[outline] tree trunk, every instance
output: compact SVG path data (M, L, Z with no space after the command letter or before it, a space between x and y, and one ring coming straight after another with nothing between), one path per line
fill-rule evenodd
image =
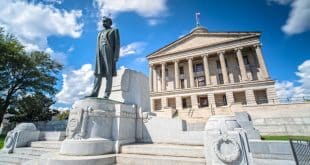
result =
M0 126L1 126L5 112L6 112L6 110L1 108L0 113Z

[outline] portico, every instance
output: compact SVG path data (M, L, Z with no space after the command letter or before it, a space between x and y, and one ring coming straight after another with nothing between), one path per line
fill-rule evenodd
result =
M189 34L159 50L148 56L149 64L149 73L151 102L153 102L154 107L168 108L172 106L178 110L189 109L202 109L206 108L227 106L231 104L240 102L244 105L265 104L272 104L277 102L274 87L274 82L270 78L263 57L259 38L261 34L256 32L232 33L209 32L204 27L197 27ZM168 105L167 98L176 100ZM156 106L154 100L163 100L160 102L156 101L157 104L162 103Z

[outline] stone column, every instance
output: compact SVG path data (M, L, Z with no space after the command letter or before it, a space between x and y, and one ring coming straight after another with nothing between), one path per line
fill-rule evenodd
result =
M226 93L227 105L234 103L234 101L233 92L231 91L227 91Z
M263 78L265 79L269 79L269 74L266 67L262 53L261 49L261 45L259 44L255 45L254 45L256 53L260 68L262 72Z
M205 75L206 85L211 85L210 74L209 66L208 61L208 55L203 55L203 59L204 71Z
M163 97L161 99L161 110L165 109L168 105L167 102L167 98Z
M193 87L195 87L194 77L193 68L192 57L190 58L188 58L188 63L189 71L190 85L191 89Z
M154 105L154 99L150 98L150 104L151 112L154 112L155 111L154 108L155 110Z
M191 104L193 109L198 109L198 102L197 95L196 94L192 94L191 97Z
M182 110L183 108L182 104L182 100L181 96L176 96L176 109L178 110Z
M209 106L210 108L212 106L214 109L216 107L214 93L209 93L207 94L208 98Z
M149 88L150 92L153 92L154 91L153 86L153 64L150 64L149 67Z
M154 92L158 92L159 91L158 88L158 78L157 71L155 66L153 66L154 70L153 68L153 83L154 87L153 85L154 91Z
M246 71L246 69L243 58L242 51L241 52L242 48L241 46L240 48L236 48L235 50L236 52L239 65L240 71L241 73L242 81L247 81L248 79Z
M162 91L165 91L166 89L166 78L165 67L165 63L162 63L161 66L161 76L162 74L161 81L161 85Z
M224 51L220 51L222 52L218 52L218 53L220 60L221 69L223 77L224 83L225 84L229 83L228 75L226 66L225 61L224 55Z
M180 61L176 60L174 62L175 78L175 89L179 89L180 87L180 82L179 73L179 69L178 62Z
M257 104L255 98L254 92L253 89L247 89L245 93L246 95L246 101L247 105L256 105Z
M274 86L270 86L272 87L267 88L266 92L269 105L270 104L279 104L278 96L277 96Z

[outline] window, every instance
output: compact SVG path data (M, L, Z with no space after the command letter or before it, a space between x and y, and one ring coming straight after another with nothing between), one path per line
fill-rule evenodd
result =
M243 56L244 63L245 65L249 65L250 64L249 61L247 54L246 56Z
M166 67L165 72L165 76L168 77L168 69Z
M201 63L199 63L195 65L195 72L200 72L204 71L203 66L203 64Z
M208 107L208 97L199 97L199 103L200 107Z
M179 70L180 74L184 74L184 67L179 67Z
M198 87L203 86L205 86L205 77L203 76L199 76L201 77L197 77Z
M221 65L219 60L216 61L217 69L221 69Z
M226 95L223 95L223 104L226 105L227 105Z
M226 57L225 60L225 66L228 67L228 63Z
M180 81L181 89L184 89L185 87L184 79L181 79Z
M219 75L218 73L219 83L220 84L224 84L223 78L223 74L221 72Z
M187 108L187 105L186 98L182 98L182 106L183 108Z

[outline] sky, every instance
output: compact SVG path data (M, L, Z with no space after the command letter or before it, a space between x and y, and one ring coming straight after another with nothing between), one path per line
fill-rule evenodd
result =
M258 31L262 32L261 40L262 44L262 49L266 64L272 79L276 81L277 94L281 97L298 97L310 95L310 0L304 0L0 0L0 26L4 27L6 31L13 34L24 44L27 51L39 50L50 53L52 58L64 65L62 73L58 76L59 80L57 86L58 90L55 107L59 109L66 109L71 106L73 102L90 93L92 89L97 33L102 29L100 21L102 16L110 16L113 20L113 27L118 28L120 32L121 44L121 51L120 58L117 64L117 68L127 68L136 70L148 75L148 64L146 56L166 45L187 34L196 26L195 17L196 12L200 12L200 23L210 31Z

